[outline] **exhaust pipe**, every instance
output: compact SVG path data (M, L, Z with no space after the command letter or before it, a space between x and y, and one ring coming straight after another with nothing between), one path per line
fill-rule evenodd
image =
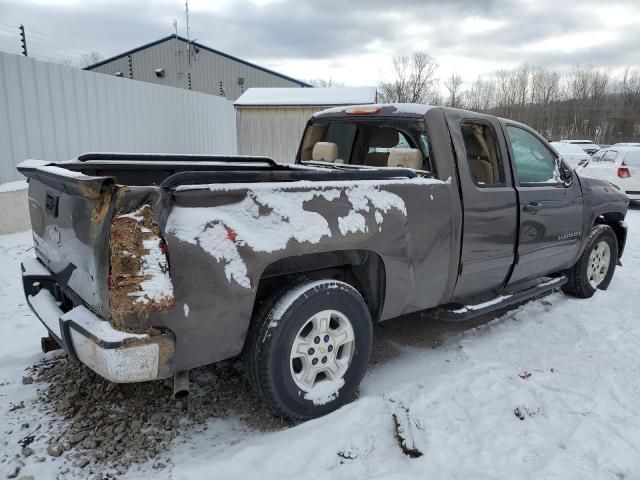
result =
M189 394L189 370L185 371L174 373L173 382L173 397L176 399L181 399L187 397Z
M41 348L43 352L43 353L47 353L51 351L59 350L62 348L61 347L55 339L50 336L46 336L48 337L41 337Z

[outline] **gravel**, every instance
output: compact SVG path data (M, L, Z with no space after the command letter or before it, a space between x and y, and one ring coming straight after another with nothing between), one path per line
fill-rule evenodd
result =
M166 469L172 461L162 456L173 443L188 437L190 432L202 428L210 420L232 418L240 420L248 431L273 431L288 427L290 423L274 416L254 395L245 381L240 362L225 362L193 370L191 374L191 394L186 398L173 400L170 382L161 381L136 384L114 384L103 379L86 367L71 361L64 355L39 363L28 369L28 376L40 389L30 405L14 412L33 422L33 408L52 422L44 427L34 425L38 439L44 437L47 453L29 448L34 436L26 437L25 444L16 448L17 456L30 461L45 461L42 457L64 458L66 466L57 473L62 478L116 478L126 473L129 468L142 462L153 461L157 470ZM13 474L18 476L19 464Z

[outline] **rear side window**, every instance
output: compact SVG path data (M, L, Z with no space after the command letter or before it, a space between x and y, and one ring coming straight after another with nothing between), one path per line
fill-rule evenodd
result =
M623 161L624 165L629 166L636 167L640 167L640 149L637 150L639 151L635 151L627 152L625 156Z
M546 183L559 183L560 178L555 157L547 147L537 138L532 134L521 128L513 126L508 126L507 129L514 157L514 162L518 175L519 185Z
M505 186L505 181L503 167L493 129L487 124L479 122L466 121L461 124L461 131L464 141L469 170L474 181L478 187Z

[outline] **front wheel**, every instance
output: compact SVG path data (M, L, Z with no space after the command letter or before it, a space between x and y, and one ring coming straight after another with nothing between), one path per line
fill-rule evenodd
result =
M295 420L306 420L323 415L336 409L351 399L365 373L372 346L372 323L368 308L359 292L348 284L333 280L322 280L305 282L291 288L283 294L266 303L257 313L252 326L245 352L245 363L250 382L258 394L278 415Z
M566 293L581 298L591 298L597 289L607 290L613 276L618 258L618 249L616 236L611 228L606 225L596 225L591 231L587 239L585 248L580 258L576 264L568 273L568 281L563 288Z

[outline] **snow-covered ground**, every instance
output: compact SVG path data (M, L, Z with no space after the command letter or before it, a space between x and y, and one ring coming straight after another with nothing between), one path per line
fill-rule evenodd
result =
M449 325L413 316L388 322L378 329L373 364L364 381L358 399L331 415L306 423L269 432L254 425L247 416L237 412L238 399L249 398L242 386L225 395L226 383L218 383L216 369L197 373L199 383L209 380L215 383L205 397L189 401L209 405L213 413L198 424L188 422L181 408L171 414L179 432L169 441L167 450L121 474L118 478L227 479L243 478L431 479L640 479L640 301L637 293L640 265L640 210L631 210L628 216L630 233L622 268L618 268L609 290L589 300L573 299L558 293L527 304L485 324ZM0 318L3 340L0 350L0 409L2 417L0 444L0 474L46 478L85 478L97 472L115 474L108 462L89 456L89 464L77 463L83 452L78 446L55 458L46 451L52 437L73 420L56 418L55 410L46 408L47 391L55 387L43 381L23 384L23 377L33 374L25 369L43 361L54 361L56 354L39 354L39 340L44 331L25 306L18 273L19 258L31 254L29 233L0 237ZM79 383L88 381L82 369L61 362L61 372L77 372ZM120 394L121 403L109 412L123 412L133 407L126 394ZM398 445L396 423L404 430L406 452ZM35 437L25 453L17 442L31 436ZM135 402L144 404L146 390L121 390L138 393ZM83 402L84 398L73 397L66 402Z

